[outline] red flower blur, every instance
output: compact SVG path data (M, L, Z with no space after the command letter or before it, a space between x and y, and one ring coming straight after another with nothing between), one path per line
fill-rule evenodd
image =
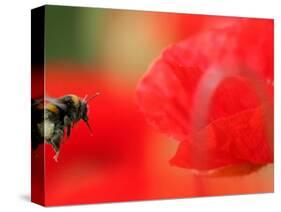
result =
M236 165L250 164L254 167L264 165L273 162L273 20L244 19L240 18L212 30L204 31L176 44L169 47L163 51L160 57L156 59L137 87L137 94L138 104L149 122L162 132L181 142L176 154L170 164L181 167L200 170L207 170Z

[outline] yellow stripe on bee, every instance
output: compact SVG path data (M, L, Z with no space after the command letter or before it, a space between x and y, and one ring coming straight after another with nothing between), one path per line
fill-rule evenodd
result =
M57 106L51 103L50 103L46 105L46 109L52 112L57 113L59 110Z
M79 102L80 101L78 96L74 95L70 95L72 99L72 101L73 101L75 106L78 106Z

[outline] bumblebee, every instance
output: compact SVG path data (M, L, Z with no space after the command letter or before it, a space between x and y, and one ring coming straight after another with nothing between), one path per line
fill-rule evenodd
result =
M70 136L73 125L83 119L92 134L92 129L88 122L88 102L100 94L98 92L94 95L89 97L87 96L83 98L83 99L75 95L71 94L63 96L59 98L55 98L47 97L44 99L32 99L31 108L32 124L31 125L32 130L31 134L32 138L32 149L35 150L37 149L39 145L44 143L51 144L55 152L54 159L57 162L62 142L66 134L67 138Z

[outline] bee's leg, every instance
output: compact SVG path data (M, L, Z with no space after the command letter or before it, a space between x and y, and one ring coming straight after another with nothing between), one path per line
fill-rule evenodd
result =
M58 158L60 151L61 150L57 151L53 158L56 162L58 162Z
M67 116L65 116L64 119L64 127L65 125L67 129L66 130L67 138L69 138L71 131L72 123L69 117Z
M57 128L55 131L53 136L51 140L51 143L53 147L56 154L55 153L54 159L57 163L58 156L59 156L61 141L62 143L63 135L64 133L63 128Z
M67 128L67 138L69 138L71 131L71 125L68 125Z

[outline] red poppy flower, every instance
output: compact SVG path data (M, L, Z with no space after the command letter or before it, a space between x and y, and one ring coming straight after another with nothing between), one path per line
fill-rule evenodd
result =
M162 132L182 142L170 164L182 167L200 170L207 170L236 165L250 164L254 167L259 166L273 162L273 20L245 19L232 19L235 21L224 26L197 34L164 50L160 57L156 59L137 87L137 97L139 106L150 123Z

